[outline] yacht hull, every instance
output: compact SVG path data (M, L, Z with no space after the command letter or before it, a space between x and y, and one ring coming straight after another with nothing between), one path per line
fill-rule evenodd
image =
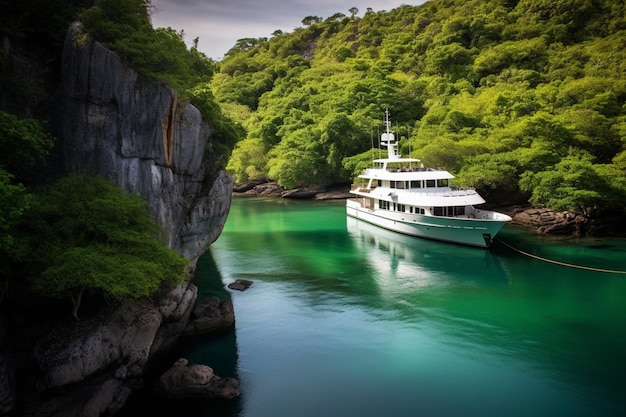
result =
M491 212L485 211L487 219L476 219L456 217L431 216L392 212L388 210L372 209L364 207L356 200L350 199L345 202L347 215L390 230L412 236L459 244L485 248L489 247L493 239L508 220L489 219Z

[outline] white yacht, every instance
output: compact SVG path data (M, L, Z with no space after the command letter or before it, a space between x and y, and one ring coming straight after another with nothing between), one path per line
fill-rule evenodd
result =
M394 134L390 129L389 112L385 112L386 132L381 135L381 145L387 147L387 158L375 159L373 168L366 169L360 176L362 183L353 185L350 192L354 197L346 200L346 209L347 215L393 231L413 236L479 247L488 247L504 224L512 220L508 215L474 207L486 202L474 189L450 187L450 180L455 177L445 170L425 168L418 158L402 158L397 151L398 144Z

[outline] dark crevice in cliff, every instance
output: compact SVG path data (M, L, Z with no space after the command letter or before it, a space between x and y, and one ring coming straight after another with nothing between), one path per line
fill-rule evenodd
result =
M169 110L167 114L163 116L162 121L162 127L163 143L165 163L167 167L172 167L172 159L174 143L175 120L177 105L177 97L175 91L170 104Z

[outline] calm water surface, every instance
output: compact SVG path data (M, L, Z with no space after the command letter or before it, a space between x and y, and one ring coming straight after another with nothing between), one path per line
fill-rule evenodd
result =
M234 400L161 405L151 415L243 417L392 416L396 417L519 416L618 417L626 413L626 275L576 269L543 262L521 255L499 241L488 251L407 237L346 218L343 202L312 202L235 198L224 233L200 262L196 280L202 297L216 292L216 282L226 284L240 278L254 280L253 286L245 292L230 291L236 314L236 331L213 339L187 345L181 353L192 362L211 365L219 375L239 378L242 396ZM555 260L611 270L626 271L626 240L553 238L537 236L507 224L498 237L507 244Z

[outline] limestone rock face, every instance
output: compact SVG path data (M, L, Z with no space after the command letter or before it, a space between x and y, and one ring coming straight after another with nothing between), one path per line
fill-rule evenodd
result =
M38 403L33 401L30 405L36 415L65 415L72 409L79 415L99 415L112 414L125 404L125 400L141 383L144 367L154 353L164 346L161 340L171 340L180 337L188 318L195 307L197 292L195 285L188 282L165 293L155 303L123 304L113 311L80 323L70 323L42 334L33 351L33 357L40 371L37 377L36 391L44 393L62 389L68 396L53 396L48 400ZM179 327L168 327L165 323L180 323ZM172 308L161 309L159 305L168 305ZM49 414L43 410L59 409ZM67 387L73 387L68 392Z
M210 139L213 132L194 106L178 100L176 91L162 84L144 82L134 70L124 65L118 55L96 42L81 40L80 24L76 23L70 27L64 48L61 81L55 108L54 126L59 142L60 159L65 172L88 172L114 181L127 192L136 193L148 201L150 212L166 231L167 245L189 259L196 260L221 233L231 202L232 180L225 172L214 169L218 155L214 154Z

